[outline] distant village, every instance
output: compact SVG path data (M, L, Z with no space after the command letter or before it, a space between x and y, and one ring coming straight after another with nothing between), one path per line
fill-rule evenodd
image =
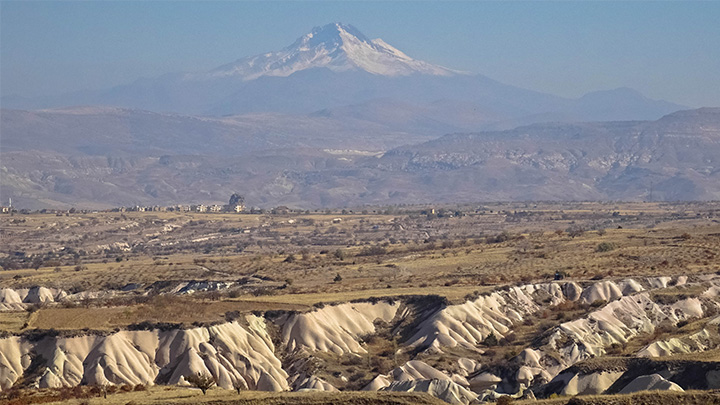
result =
M197 204L199 205L189 205L177 204L179 205L167 206L145 206L121 207L109 210L113 212L198 212L203 213L207 212L220 213L240 213L246 210L244 204L226 205L219 205L215 204L211 205Z
M79 210L74 208L66 209L45 209L39 210L36 212L54 214L100 212L187 212L210 213L241 213L246 211L243 197L237 194L232 194L229 204L222 205L216 204L209 205L201 204L180 204L168 206L154 205L151 206L139 205L128 207L123 206L104 210ZM12 201L10 198L7 205L0 206L0 213L4 214L8 214L16 212L30 212L25 209L20 209L12 206ZM276 209L289 212L291 210L286 207L277 207Z

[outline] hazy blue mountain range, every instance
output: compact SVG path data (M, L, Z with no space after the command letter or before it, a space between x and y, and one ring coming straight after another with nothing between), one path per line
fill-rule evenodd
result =
M574 100L506 85L489 78L415 60L380 39L371 40L351 26L332 24L314 29L284 49L238 60L206 72L168 74L103 91L74 93L46 99L3 99L0 119L2 158L0 165L0 198L12 197L17 205L31 208L79 206L96 207L190 203L223 203L233 192L243 192L249 205L310 207L371 204L503 200L675 199L719 199L720 109L679 110L682 106L648 99L628 88L591 93Z
M510 130L448 135L432 140L415 139L414 144L394 147L383 153L365 153L368 141L378 146L389 145L391 116L373 137L354 136L351 129L336 128L335 136L322 139L311 135L318 119L326 125L342 125L329 116L347 113L327 111L318 117L301 116L294 126L306 125L304 136L296 137L300 130L279 129L271 134L249 129L248 117L209 118L162 114L131 110L93 108L56 111L2 111L3 145L0 194L12 197L15 204L32 208L77 206L94 207L188 203L222 203L236 190L246 195L248 205L310 207L397 203L513 200L650 200L669 200L720 200L720 107L675 112L655 121L640 121L532 124ZM394 139L393 143L414 135L406 133ZM268 124L260 114L260 127ZM368 106L353 111L374 110Z
M352 26L336 23L316 28L282 50L244 58L206 72L167 74L157 78L141 79L129 84L99 91L86 91L35 99L8 96L2 99L2 108L31 109L85 105L100 105L197 115L232 115L262 112L290 114L310 114L318 111L340 109L347 114L367 114L367 109L356 113L348 106L372 103L380 99L403 105L411 104L419 109L429 109L440 122L453 120L458 128L471 128L475 130L512 127L516 124L549 121L576 121L654 119L684 107L667 102L651 100L630 89L619 89L588 94L578 99L570 99L524 89L500 83L484 76L454 70L413 59L380 39L371 40ZM463 117L436 107L438 102L476 112ZM386 102L384 114L395 107Z

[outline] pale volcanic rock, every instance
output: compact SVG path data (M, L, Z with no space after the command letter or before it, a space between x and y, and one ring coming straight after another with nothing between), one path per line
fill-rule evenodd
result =
M385 302L371 303L365 302L363 303L349 303L324 307L315 311L293 315L286 319L282 325L282 336L289 352L304 348L311 350L326 351L338 354L351 353L366 353L365 349L360 345L360 337L375 332L374 320L380 319L387 323L394 318L400 302L391 303Z
M671 277L665 276L664 277L660 277L648 278L648 282L653 289L662 288L667 288L668 284L672 279Z
M475 392L481 392L488 389L493 390L498 384L502 382L502 378L499 377L489 372L484 372L472 378L468 381L470 386L471 390Z
M574 396L575 395L598 395L603 393L616 381L624 374L620 371L612 372L596 372L588 374L580 374L570 373L558 375L553 381L564 381L565 385L560 395Z
M389 386L392 381L391 379L384 375L377 375L374 379L369 382L366 386L362 388L362 391L378 391L385 387Z
M583 289L577 283L573 282L567 282L562 287L563 293L567 299L567 300L572 301L576 301L580 299Z
M414 380L398 381L392 382L389 386L382 389L382 391L415 392L425 392L448 403L458 405L466 405L477 398L477 394L450 380L428 379L430 380Z
M635 354L640 357L661 357L689 353L700 352L717 347L717 343L713 341L710 333L706 328L698 332L682 338L672 338L651 343L639 351Z
M473 359L465 358L459 358L457 362L460 369L460 373L465 377L472 373L477 371L481 368L481 364L477 361Z
M554 283L547 284L518 286L511 287L506 291L500 291L481 296L473 301L467 301L463 304L449 306L439 311L424 323L409 340L408 345L412 347L422 346L438 350L444 346L449 347L462 346L469 349L476 350L475 346L492 333L499 338L505 336L511 329L513 324L522 321L524 317L535 312L540 308L533 298L534 294L542 293L549 296L551 302L561 302L564 298L562 287Z
M627 279L618 283L618 286L622 292L623 295L628 295L645 290L640 283L635 280L631 279Z
M56 302L64 299L68 296L66 292L58 289L36 286L31 288L26 288L16 289L6 288L0 289L0 311L12 311L23 310L32 304L42 304Z
M667 380L658 374L652 374L650 375L640 376L624 387L619 393L622 394L629 394L634 392L658 390L667 391L684 391L680 386L673 382Z
M295 381L293 385L293 390L298 391L323 391L336 392L339 390L329 383L322 379L313 375L308 377L302 378Z
M230 389L236 381L241 381L251 389L278 391L287 389L287 374L282 368L282 362L274 355L274 346L262 318L249 315L245 319L247 326L234 322L211 326L189 329L134 331L121 331L104 336L91 334L67 338L50 336L32 342L20 337L0 338L0 389L6 390L19 378L30 363L27 353L31 351L44 358L46 367L35 384L41 388L49 387L72 386L80 384L149 384L158 383L185 384L184 376L197 373L208 373L216 379L219 387Z
M615 300L623 296L623 292L618 285L611 281L603 281L594 284L584 289L580 299L586 304L590 304L597 301L603 301L607 302Z
M29 366L31 361L30 352L32 346L19 337L13 336L4 339L0 339L0 391L10 387L22 376L25 369Z
M393 370L389 375L395 381L431 379L450 380L451 377L421 361L417 360L412 360Z

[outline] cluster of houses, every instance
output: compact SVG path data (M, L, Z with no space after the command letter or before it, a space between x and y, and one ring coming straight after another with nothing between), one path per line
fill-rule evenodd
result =
M112 210L115 212L198 212L203 213L210 212L214 213L229 212L240 213L244 211L246 207L242 204L226 205L206 205L202 204L196 205L188 205L178 204L180 205L168 206L145 206L123 207Z

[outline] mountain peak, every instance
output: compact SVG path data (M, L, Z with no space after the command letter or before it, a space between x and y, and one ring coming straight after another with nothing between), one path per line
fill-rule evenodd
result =
M291 47L302 44L312 46L317 46L318 44L333 45L342 45L344 38L354 37L358 41L370 44L372 41L356 28L351 25L347 25L337 22L322 26L316 27L309 33L298 39Z
M278 76L285 77L299 71L314 68L327 68L334 71L364 71L375 75L390 76L404 76L414 74L449 76L462 73L439 66L413 59L380 39L371 40L355 27L337 22L314 28L310 32L297 39L293 44L279 51L241 59L211 71L209 75L215 77L239 77L245 80L253 80L262 76Z

